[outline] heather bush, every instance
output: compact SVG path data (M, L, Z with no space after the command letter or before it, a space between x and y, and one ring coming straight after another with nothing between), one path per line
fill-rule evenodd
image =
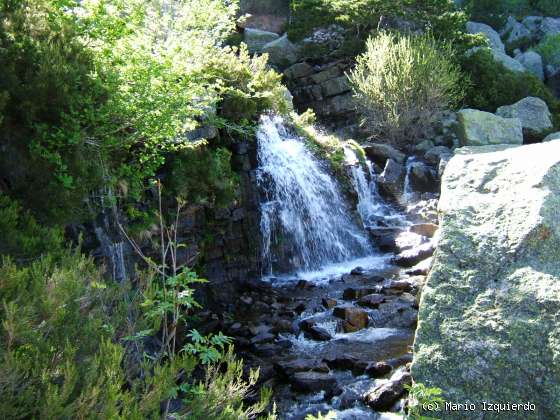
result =
M363 124L367 126L375 137L404 146L413 146L416 141L421 138L441 113L461 100L463 94L460 83L461 75L459 67L453 60L451 48L445 44L438 44L431 36L409 36L382 32L367 41L367 51L358 57L356 67L349 75L353 88L357 106L363 116Z

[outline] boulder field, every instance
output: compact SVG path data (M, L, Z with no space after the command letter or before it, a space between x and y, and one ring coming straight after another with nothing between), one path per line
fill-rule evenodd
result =
M442 182L442 192L439 204L440 222L440 239L431 270L421 298L418 327L415 339L412 375L415 381L443 389L446 401L453 403L473 403L478 406L476 411L449 411L437 414L446 419L502 418L495 413L481 412L482 403L533 403L535 411L508 411L503 418L543 419L557 418L560 405L560 140L523 146L496 145L458 149L447 165Z

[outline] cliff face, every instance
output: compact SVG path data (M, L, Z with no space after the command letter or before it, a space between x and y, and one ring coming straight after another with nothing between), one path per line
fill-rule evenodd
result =
M481 402L532 402L536 411L507 413L510 418L555 418L560 404L560 263L560 140L547 143L520 147L490 146L459 149L447 166L443 180L440 205L441 239L420 305L419 323L414 346L415 360L411 370L415 381L442 388L448 401L477 403L477 411L446 412L444 418L482 418Z

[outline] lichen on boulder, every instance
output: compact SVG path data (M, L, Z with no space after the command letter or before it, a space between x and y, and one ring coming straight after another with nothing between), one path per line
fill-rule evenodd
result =
M494 418L480 409L482 401L500 403L534 403L535 411L508 412L506 418L540 419L557 418L560 396L560 142L550 142L517 147L502 145L459 149L445 170L439 207L441 225L439 246L422 296L412 372L415 381L443 389L447 402L478 404L479 410L473 411L445 412L445 419Z

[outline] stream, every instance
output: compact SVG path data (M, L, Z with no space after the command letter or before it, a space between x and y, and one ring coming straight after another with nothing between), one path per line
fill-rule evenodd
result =
M335 411L337 419L368 419L393 418L403 408L403 398L368 403L366 395L396 376L402 375L412 358L411 350L417 318L417 277L392 264L393 253L381 251L370 232L383 230L399 232L399 239L415 247L429 239L408 231L412 224L405 215L383 200L377 192L376 175L370 163L362 164L351 147L345 150L346 165L357 200L355 207L349 204L335 178L330 174L328 165L315 157L303 140L287 128L279 117L263 116L257 136L259 165L256 176L261 195L262 281L255 287L249 287L242 297L242 308L229 333L235 336L249 367L260 367L262 384L272 386L280 418L288 420L304 419L307 415Z

